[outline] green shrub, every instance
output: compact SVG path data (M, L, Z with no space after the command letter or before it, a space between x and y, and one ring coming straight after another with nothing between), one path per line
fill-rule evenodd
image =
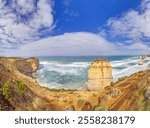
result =
M27 85L20 80L14 80L14 81L18 86L17 87L20 93L23 94L24 94L27 89Z
M95 107L94 111L107 111L108 109L106 107L102 106L98 106L96 107Z
M143 111L149 109L149 104L148 106L147 99L146 100L145 95L147 88L146 86L139 86L137 90L132 93L132 97L131 97L134 102L133 105L134 105L133 108L134 111L139 111L137 110Z
M96 97L97 95L93 93L93 97Z
M150 100L146 99L145 104L145 111L150 111Z
M10 98L10 94L9 90L10 86L8 83L5 83L2 88L2 93L6 100L8 100Z
M85 100L81 99L80 98L77 102L78 106L79 107L83 106L85 104Z

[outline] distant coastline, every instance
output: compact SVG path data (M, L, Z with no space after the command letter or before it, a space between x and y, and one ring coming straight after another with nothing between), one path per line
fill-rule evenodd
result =
M141 71L133 74L130 76L119 79L116 83L112 84L104 89L99 91L92 91L68 90L58 89L60 90L50 89L46 88L39 85L34 78L27 75L34 72L38 69L39 61L37 58L30 58L26 59L20 58L5 58L1 57L0 60L0 110L20 110L18 111L26 110L30 111L31 110L54 111L52 110L78 111L76 110L83 111L93 111L116 110L149 110L149 101L147 96L149 95L147 91L150 83L150 70Z
M87 73L88 75L88 69L93 60L97 59L98 58L105 58L110 62L112 66L113 80L114 82L118 81L119 78L127 76L131 76L130 75L139 71L146 70L147 68L147 66L150 61L150 58L148 58L149 60L148 62L144 63L144 65L138 65L138 64L140 61L139 56L68 56L70 57L62 56L57 56L49 57L40 57L40 69L32 75L37 79L37 80L40 85L48 87L51 89L71 89L84 90L86 89L86 85L85 85L88 80Z

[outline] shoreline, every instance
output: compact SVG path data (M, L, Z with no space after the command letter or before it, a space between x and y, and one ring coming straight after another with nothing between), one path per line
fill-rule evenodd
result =
M145 98L145 93L150 83L149 79L150 77L150 70L142 71L138 72L131 75L131 76L120 79L117 83L113 83L111 86L107 87L103 90L99 91L94 91L62 90L48 89L48 88L40 86L35 79L27 75L28 73L32 73L38 69L39 61L37 58L21 59L23 58L0 58L0 97L0 110L18 110L20 111L25 110L29 111L34 110L49 111L56 110L60 111L69 110L74 111L72 110L79 111L88 111L117 110L148 110L145 108L149 106L142 106L137 105L139 101L142 104L143 101L148 102ZM139 94L140 91L143 94ZM138 96L138 98L135 97Z
M56 57L53 61L53 58L47 59L44 56L43 60L40 60L40 64L38 70L34 75L35 78L40 85L47 87L51 89L58 89L60 88L68 90L67 89L85 90L86 88L84 87L88 79L87 75L88 73L87 71L90 65L90 63L92 63L93 62L86 59L85 61L79 59L71 61L65 62L67 61L66 59L64 64L60 58L58 58L58 61ZM134 73L141 71L146 70L147 66L147 63L143 65L138 65L138 56L134 56L134 58L127 58L128 60L129 65L127 64L126 66L124 63L125 68L120 69L120 74L118 71L115 70L118 70L116 64L117 61L117 65L123 65L123 62L125 62L125 59L120 60L116 61L117 60L111 60L110 62L113 68L112 67L113 76L113 80L114 84L116 82L123 77L125 77L129 76ZM83 72L84 71L85 78L79 79L79 81L72 81L64 83L64 84L54 79L56 79L57 78L53 78L53 76L56 73L60 74L60 76L58 76L58 79L65 79L66 75L67 75L74 80L77 80L75 74L65 73L66 72L62 73L62 71L63 70L65 70L67 71L66 67L67 65L69 69L72 70L77 73L77 77L79 74L81 76ZM52 77L52 78L48 78L45 72L47 72L52 75ZM77 63L83 63L83 65L75 65ZM58 66L58 69L55 69L55 63L57 68ZM82 72L81 74L79 71L78 71L80 69ZM130 65L130 63L134 63L133 65ZM79 66L79 68L77 69L76 69L77 67L75 66ZM78 85L83 85L83 87L81 87ZM130 62L130 59L133 61L133 62ZM89 66L87 67L87 62ZM64 60L64 56L62 59ZM119 66L118 66L119 68L121 67ZM59 69L63 69L61 70ZM129 69L129 73L128 71ZM86 72L86 76L85 74ZM75 86L72 86L73 85Z

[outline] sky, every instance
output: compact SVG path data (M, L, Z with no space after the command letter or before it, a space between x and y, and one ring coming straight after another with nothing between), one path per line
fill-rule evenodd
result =
M0 0L0 56L86 56L93 55L91 56L106 55L129 55L150 54L150 0L82 0Z

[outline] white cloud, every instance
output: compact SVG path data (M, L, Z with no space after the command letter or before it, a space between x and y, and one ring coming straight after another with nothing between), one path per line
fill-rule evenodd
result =
M146 38L150 38L150 0L143 1L140 7L140 11L135 10L131 10L126 13L119 18L110 18L108 22L108 26L110 30L111 35L128 37L128 40L124 40L123 42L109 42L105 37L109 36L105 32L105 30L101 31L101 35L92 33L85 32L65 33L63 35L55 36L43 39L35 40L38 36L40 34L39 31L42 27L47 28L50 30L53 28L53 20L51 3L47 0L40 0L36 3L36 7L34 2L29 4L24 4L25 0L12 0L13 2L9 4L9 8L5 1L0 0L0 55L11 56L61 56L65 55L69 56L86 55L125 55L150 54L150 49L148 45L149 42L145 42L141 39ZM27 19L22 18L22 16L28 16ZM14 8L17 13L12 12ZM12 48L10 49L6 49L4 48Z
M7 55L10 56L18 56L16 55L23 56L66 56L93 55L131 55L146 54L150 53L150 48L147 46L139 42L140 43L136 43L128 45L128 46L124 44L119 43L115 44L110 42L106 40L102 37L100 35L91 33L83 32L77 32L75 33L66 33L62 35L57 36L44 39L34 42L30 43L32 44L27 44L21 47L17 50L15 50L7 51Z
M72 56L81 55L102 55L112 53L113 55L113 51L110 51L115 49L115 46L111 43L104 39L100 36L95 34L84 32L78 32L74 33L66 33L62 35L48 38L37 41L30 44L25 45L21 47L20 48L20 49L15 52L14 53L19 55L30 56L43 56L64 55ZM10 52L11 56L14 52Z
M150 51L150 48L142 43L134 43L128 46L124 46L128 48L127 49L135 50L139 51L137 50Z
M144 0L141 4L139 8L136 10L134 10L132 9L122 15L121 17L117 18L110 18L108 21L107 26L109 27L110 31L109 31L111 35L116 36L120 36L128 38L134 40L142 40L146 38L149 38L150 40L150 0Z
M38 30L43 29L50 32L52 30L53 26L53 22L52 9L51 4L52 6L51 0L14 0L10 1L4 0L0 0L0 48L16 48L20 46L20 44L30 42L28 41L32 41L38 38L38 36L42 33Z

